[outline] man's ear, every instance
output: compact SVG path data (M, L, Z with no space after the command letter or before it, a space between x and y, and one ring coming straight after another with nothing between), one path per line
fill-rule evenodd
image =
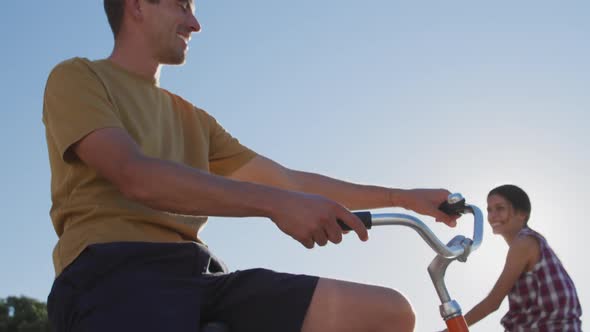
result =
M125 11L131 15L135 20L141 20L143 17L142 12L142 8L143 4L142 0L125 0Z

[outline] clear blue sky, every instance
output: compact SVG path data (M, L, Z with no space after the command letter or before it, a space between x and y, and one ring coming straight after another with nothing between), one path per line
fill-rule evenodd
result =
M306 0L291 2L265 0L223 2L207 0L197 2L197 13L204 30L193 38L186 66L164 68L160 85L179 94L215 115L230 132L256 151L293 168L319 172L352 181L398 187L445 187L461 193L485 210L485 195L494 186L508 182L520 185L531 194L533 206L531 225L546 235L576 283L583 308L590 311L590 274L583 244L588 239L587 200L590 195L589 162L590 78L590 4L586 1L391 1ZM100 1L71 1L4 2L0 17L2 79L0 83L2 172L0 176L0 297L22 294L45 300L53 278L51 251L57 239L48 216L50 206L48 161L41 115L43 89L48 73L56 63L74 56L104 58L111 52L112 40ZM350 235L342 244L308 251L277 230L268 220L254 218L237 220L213 218L202 236L233 269L261 266L278 270L319 275L395 287L411 300L418 315L418 331L431 331L442 327L438 314L438 301L425 269L434 254L411 229L374 229L369 243L361 243ZM487 294L501 271L507 247L487 226L484 243L466 264L452 265L447 275L450 293L467 311ZM506 301L497 313L475 326L474 331L499 331L499 320L507 308ZM438 224L432 227L443 239L450 239L455 231L471 233L468 221L452 232Z

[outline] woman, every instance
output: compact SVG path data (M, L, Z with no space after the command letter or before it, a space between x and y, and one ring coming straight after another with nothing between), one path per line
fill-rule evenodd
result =
M501 323L506 331L581 331L581 308L574 284L564 267L543 236L528 227L531 205L528 195L519 187L512 185L502 185L490 191L487 198L488 220L494 233L503 236L509 247L504 268L498 280L490 293L464 316L468 325L474 324L498 309L503 299L508 295L509 309L506 315L502 318Z

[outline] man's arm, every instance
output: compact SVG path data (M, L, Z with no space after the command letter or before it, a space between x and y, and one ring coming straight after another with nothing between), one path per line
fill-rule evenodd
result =
M335 179L322 175L288 169L274 161L262 156L257 156L232 174L230 177L237 180L267 185L302 192L318 194L338 202L351 210L380 208L387 207L400 207L415 211L422 214L433 216L438 220L454 226L456 218L451 217L438 210L439 204L445 200L449 194L448 190L436 189L420 189L406 190L367 185L356 184Z
M181 164L145 156L134 141L122 128L104 128L92 132L70 147L79 159L112 183L127 197L155 209L184 214L215 216L259 216L271 218L280 229L310 249L316 243L323 245L329 240L336 243L340 242L342 234L336 220L341 220L352 228L363 241L368 237L367 231L361 221L341 205L322 196L281 189L266 185L234 180L210 174Z

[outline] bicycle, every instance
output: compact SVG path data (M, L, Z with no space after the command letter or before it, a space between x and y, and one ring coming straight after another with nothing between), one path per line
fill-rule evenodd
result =
M444 281L444 276L449 265L454 261L466 262L468 256L480 247L483 236L483 214L477 206L467 204L461 194L450 194L447 200L439 208L449 215L460 215L468 213L472 214L474 218L473 240L458 234L445 245L430 229L426 224L419 219L411 215L395 213L372 214L371 212L354 212L369 230L374 226L397 225L406 226L414 229L437 254L427 269L441 303L439 308L441 316L446 324L448 332L468 332L469 330L458 302L451 298ZM205 332L230 332L229 328L221 322L212 322L204 325L201 330ZM340 226L345 230L351 230L348 226L339 221Z

